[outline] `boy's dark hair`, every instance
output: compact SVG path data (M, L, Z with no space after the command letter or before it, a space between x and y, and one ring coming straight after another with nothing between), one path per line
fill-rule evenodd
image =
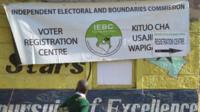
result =
M80 92L81 93L86 94L88 90L88 82L85 80L79 80L77 84L76 91L76 92Z

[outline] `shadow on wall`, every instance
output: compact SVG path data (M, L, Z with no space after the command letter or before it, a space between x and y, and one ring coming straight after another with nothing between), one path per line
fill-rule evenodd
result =
M190 0L190 2L191 8L199 10L198 9L200 10L200 1L198 0Z
M200 10L200 0L189 0L190 2L190 13L191 19L192 21L197 20L199 20L200 18L200 12L199 14Z

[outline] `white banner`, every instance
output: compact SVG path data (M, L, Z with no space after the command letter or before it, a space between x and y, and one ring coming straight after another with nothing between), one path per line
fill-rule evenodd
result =
M59 63L84 62L97 61L123 60L128 59L149 58L158 57L185 56L190 52L189 39L189 3L185 0L174 1L148 1L126 2L115 2L93 3L22 3L8 4L4 5L6 12L14 37L15 42L19 53L22 64L36 64Z

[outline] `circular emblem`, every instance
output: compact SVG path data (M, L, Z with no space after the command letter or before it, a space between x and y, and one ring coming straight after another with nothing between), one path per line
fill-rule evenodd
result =
M104 57L110 56L114 54L120 49L122 42L122 35L121 31L118 26L111 21L105 20L99 20L101 21L97 21L90 25L88 29L87 30L85 37L86 44L89 50L94 54L99 56Z

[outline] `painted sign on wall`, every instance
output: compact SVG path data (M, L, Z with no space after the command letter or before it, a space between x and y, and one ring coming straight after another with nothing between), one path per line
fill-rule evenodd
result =
M197 105L198 99L197 95L196 90L90 90L87 96L89 100L90 104L90 112L197 112L198 104ZM68 97L74 93L71 91L65 90L7 90L0 90L0 112L27 112L25 111L32 112L55 112L60 104Z
M27 65L23 66L20 64L19 57L12 49L12 45L10 44L1 44L0 51L7 49L6 52L0 54L0 59L1 63L0 68L1 68L0 73L0 88L3 89L13 88L20 89L27 89L25 88L32 89L50 89L75 88L77 81L81 79L85 79L88 71L89 67L87 63L74 63L54 64L33 65Z

